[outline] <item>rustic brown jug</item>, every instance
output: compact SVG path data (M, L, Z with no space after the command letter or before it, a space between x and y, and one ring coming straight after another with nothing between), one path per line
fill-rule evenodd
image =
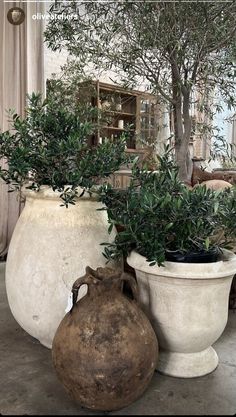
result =
M70 312L65 315L58 328L53 341L52 350L53 363L59 378L69 394L83 406L94 410L107 411L118 410L128 405L141 396L147 387L153 375L157 363L158 351L158 343L151 324L137 303L138 289L135 278L128 274L119 272L109 268L98 268L94 270L87 266L85 276L77 279L73 285L73 306ZM88 284L88 293L76 303L79 289L84 284ZM133 296L133 300L122 293L124 280L128 284Z

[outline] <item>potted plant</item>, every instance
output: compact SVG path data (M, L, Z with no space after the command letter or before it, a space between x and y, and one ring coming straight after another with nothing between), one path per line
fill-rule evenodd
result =
M50 347L57 327L65 313L71 291L71 285L78 276L83 275L87 265L94 268L105 265L100 243L108 238L106 213L97 209L102 208L95 191L100 180L119 168L120 164L126 160L125 151L125 141L121 138L116 142L105 143L92 148L88 146L88 139L93 131L93 108L87 108L87 117L84 109L78 107L72 111L62 105L51 96L43 102L40 95L34 93L28 100L25 117L21 119L17 114L11 113L12 129L0 134L0 156L8 159L8 168L0 171L0 177L13 189L21 189L26 199L25 206L15 228L8 252L6 268L6 285L9 304L14 317L22 327L44 345ZM109 238L115 238L114 233Z
M141 302L155 329L160 346L160 356L157 369L162 373L178 377L193 377L205 375L216 368L218 361L217 354L211 346L219 337L225 328L228 316L228 301L231 282L236 270L236 257L233 252L226 248L235 237L236 227L236 191L234 187L221 191L214 191L203 186L191 189L180 182L178 175L178 170L169 157L169 150L164 156L159 158L160 164L158 171L154 172L143 171L134 166L132 181L129 188L121 193L107 186L102 190L101 199L106 204L111 230L115 223L123 226L113 242L105 246L104 255L109 259L115 259L124 254L127 258L128 264L134 268L140 289Z

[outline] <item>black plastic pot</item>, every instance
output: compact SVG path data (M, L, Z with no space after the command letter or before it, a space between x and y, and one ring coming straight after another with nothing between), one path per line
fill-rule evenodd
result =
M209 263L219 261L220 251L218 248L214 248L208 251L204 250L197 252L193 252L185 253L178 251L166 251L166 260L169 261L173 262L194 263Z

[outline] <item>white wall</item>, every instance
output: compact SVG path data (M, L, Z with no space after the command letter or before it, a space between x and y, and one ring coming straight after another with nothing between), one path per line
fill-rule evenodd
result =
M45 81L50 78L52 78L52 74L59 74L61 70L61 66L62 66L66 63L67 57L67 51L63 50L62 52L54 52L48 49L45 44L44 50L44 54L45 72Z

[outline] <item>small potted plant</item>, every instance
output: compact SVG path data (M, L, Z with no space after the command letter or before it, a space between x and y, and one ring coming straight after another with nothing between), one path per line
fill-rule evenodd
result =
M96 147L88 147L88 140L93 131L93 108L86 108L69 109L63 106L51 96L44 101L39 94L33 94L28 100L25 118L20 118L17 114L11 113L12 129L0 134L0 158L8 158L8 168L0 171L0 177L13 189L21 189L26 199L25 206L15 228L8 252L6 271L6 284L8 300L14 317L25 330L49 348L57 327L65 313L72 284L77 277L84 274L86 265L96 268L105 264L100 243L108 238L106 213L97 209L101 208L95 189L101 179L108 176L119 168L120 164L125 162L125 141L121 137L118 142L100 144Z
M140 288L141 302L151 321L156 332L160 345L160 358L158 364L158 370L163 373L178 377L194 377L204 375L214 370L218 362L217 354L211 346L219 337L225 328L228 316L228 306L230 286L236 270L236 255L228 249L236 234L236 191L234 187L221 191L214 191L203 186L190 189L179 180L177 168L169 157L169 150L164 156L159 158L160 164L158 171L154 172L143 171L134 166L132 181L129 188L121 193L106 185L101 194L102 201L106 202L111 231L114 224L123 225L113 242L105 246L104 255L109 259L114 259L124 254L129 265L135 269L137 280Z

